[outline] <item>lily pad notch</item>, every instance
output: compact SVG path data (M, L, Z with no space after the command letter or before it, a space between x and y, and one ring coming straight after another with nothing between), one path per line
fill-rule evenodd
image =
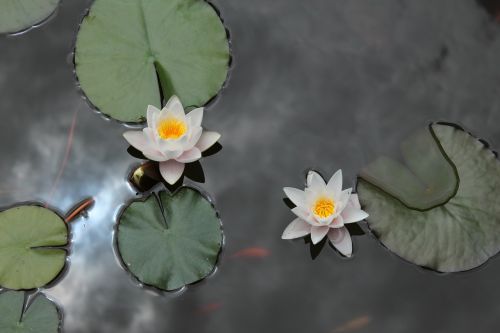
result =
M104 115L124 123L136 124L145 121L145 107L150 104L160 108L172 95L177 95L188 108L202 107L211 103L227 83L232 62L230 35L219 12L213 4L204 0L95 0L87 15L83 19L77 36L74 54L75 75L81 89L91 107Z
M401 142L400 148L403 161L401 162L383 155L361 170L359 177L377 187L400 202L409 209L421 211L426 211L445 204L457 193L460 181L457 168L444 149L436 135L432 123L427 128L417 132ZM463 129L454 124L449 125L464 131ZM435 123L443 125L448 123Z
M34 203L15 206L0 212L0 271L4 272L0 276L0 287L16 290L27 290L44 287L51 284L64 274L67 268L67 258L69 251L69 228L63 217L54 211Z
M0 331L4 333L28 333L32 332L43 333L56 333L61 332L63 321L63 313L56 303L48 299L43 293L29 294L24 292L10 291L0 292Z
M131 201L121 212L116 223L114 240L116 252L123 268L129 272L135 280L145 286L164 291L176 291L188 286L199 282L210 276L216 269L218 261L223 245L223 236L222 223L218 213L211 201L196 188L184 186L171 193L166 191L152 192L139 199Z
M0 34L15 35L21 34L27 32L32 29L40 26L50 20L55 14L62 0L5 0L0 3Z
M440 182L440 178L447 180L430 191L430 200L420 198L425 192L420 192L419 185L413 181L396 183L385 182L379 178L379 185L372 182L374 178L366 179L362 172L358 180L357 189L362 206L370 215L367 221L372 232L386 248L407 261L422 267L445 273L466 271L479 267L500 251L500 163L495 152L491 151L484 141L476 138L456 125L448 123L434 123L428 128L433 132L447 159L458 173L458 189L447 200L426 209L415 209L421 203L431 203L442 194L452 188L449 183L453 178L449 171L445 174L437 171L435 166L441 163L433 153L420 156L421 161L413 159L408 165L409 170L403 171L398 167L401 172L416 175L415 178ZM407 204L397 193L402 193L415 200ZM440 194L433 198L434 193ZM430 151L436 147L429 147ZM415 189L412 184L418 185Z

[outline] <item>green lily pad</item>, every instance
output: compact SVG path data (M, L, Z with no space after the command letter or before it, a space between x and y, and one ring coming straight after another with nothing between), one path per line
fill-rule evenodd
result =
M51 210L37 206L19 206L0 212L0 286L11 289L30 289L42 287L54 280L62 271L65 265L67 253L63 247L68 243L68 229L63 219Z
M60 0L0 0L0 33L14 33L19 32L36 25L40 23L49 17L55 11L59 4Z
M418 132L402 142L400 146L403 163L385 156L380 157L363 169L360 173L360 177L401 201L407 208L425 211L445 203L456 194L459 184L458 172L448 156L444 151L431 125L425 129Z
M424 211L409 208L399 199L363 178L359 178L357 189L360 201L365 211L371 215L367 220L372 231L388 249L410 262L441 272L455 272L469 270L482 264L500 251L500 164L496 157L482 142L455 126L443 124L432 124L432 130L443 150L458 173L459 183L456 193L443 204ZM433 158L431 154L422 154L421 159ZM402 188L408 184L403 182L398 185ZM431 173L432 168L424 172Z
M24 292L12 291L8 291L0 294L0 332L5 333L26 333L30 332L43 333L58 333L61 325L61 317L56 305L46 298L44 294L37 294L27 309L24 309Z
M212 99L222 87L227 77L230 60L230 51L226 30L216 10L204 0L96 0L81 25L77 38L75 53L75 61L76 73L82 89L93 105L106 115L123 122L142 122L145 118L147 105L161 106L163 98L167 99L176 94L185 106L192 107L202 106Z
M157 198L154 193L142 201L134 201L124 210L119 220L116 239L118 251L124 265L140 282L163 290L172 291L201 280L211 274L215 268L222 243L222 227L216 211L212 204L200 193L194 189L186 187L182 187L172 195L163 190Z

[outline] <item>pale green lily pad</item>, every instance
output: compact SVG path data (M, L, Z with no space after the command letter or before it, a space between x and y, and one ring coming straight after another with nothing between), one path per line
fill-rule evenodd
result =
M123 122L142 122L145 118L147 105L161 106L162 94L165 100L176 94L185 106L190 107L202 106L212 99L222 88L228 74L230 55L229 43L224 25L214 8L204 0L96 0L81 25L77 38L75 54L76 73L82 89L93 105L106 115Z
M40 23L48 18L57 8L60 0L0 0L0 34L5 33L16 33L27 29Z
M222 227L216 211L212 204L198 191L187 187L182 187L172 195L164 191L160 192L158 199L153 193L143 201L134 201L124 210L119 220L116 239L118 251L124 265L140 282L163 290L172 291L204 279L214 271L222 244Z
M24 306L24 302L25 296L24 292L8 291L0 294L0 332L5 333L55 333L59 332L61 324L61 317L56 305L48 299L42 294L37 294L31 303L25 311Z
M54 280L62 271L66 262L67 251L63 248L68 242L68 229L63 219L51 210L42 207L26 205L12 208L0 213L0 286L11 289L30 289L42 287Z
M363 179L359 179L357 189L363 209L369 213L368 223L372 231L388 249L410 262L441 272L452 272L463 271L478 267L500 251L500 164L495 155L485 147L483 143L457 127L444 124L433 124L432 128L444 151L458 172L459 184L456 194L443 204L425 211L420 211L409 208L393 196ZM403 187L408 184L402 183L398 185ZM424 153L422 159L427 158Z
M401 201L408 208L424 211L446 203L449 199L455 195L458 189L459 179L455 166L444 151L431 126L407 138L400 145L403 164L394 159L384 156L377 159L361 170L360 177Z

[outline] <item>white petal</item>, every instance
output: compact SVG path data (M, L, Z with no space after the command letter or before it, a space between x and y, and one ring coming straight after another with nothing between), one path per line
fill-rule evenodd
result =
M196 147L184 152L182 155L175 159L179 162L184 163L190 163L199 160L202 156L200 150L197 148Z
M307 207L305 197L305 192L301 190L294 188L288 187L283 188L283 189L286 195L296 206L304 208Z
M350 257L352 254L352 243L351 238L348 229L344 227L342 228L332 228L328 233L329 240L332 244L339 252L345 256Z
M144 136L145 135L150 143L152 143L153 148L155 145L156 147L156 136L154 130L151 128L147 127L143 129Z
M178 97L174 95L174 96L171 97L162 111L167 111L168 114L173 116L179 119L185 119L185 114L183 106Z
M349 189L346 189L341 192L337 202L337 206L336 208L338 213L340 214L346 207L349 203L350 195L351 197L352 188L347 188Z
M316 172L311 170L308 172L307 181L307 187L309 187L312 191L317 193L318 192L324 191L324 190L326 186L324 179Z
M135 148L141 151L145 157L151 160L161 162L173 157L164 154L156 148L156 144L151 137L152 136L151 132L149 128L146 128L142 131L129 131L124 133L123 135L128 142Z
M343 200L347 202L349 201L352 191L352 188L346 188L348 189L344 189L341 193L341 200Z
M351 205L348 205L342 212L341 214L344 220L344 223L352 223L361 221L365 219L369 216L366 212L360 209L358 209Z
M358 194L354 193L350 196L349 200L350 204L354 207L358 209L361 209L361 206L359 201Z
M189 123L192 127L200 127L202 123L203 117L203 113L204 109L202 108L198 108L189 112L186 116L186 118Z
M151 147L150 141L148 140L147 136L145 136L143 131L128 131L124 133L123 134L124 138L128 141L128 143L138 150L143 151L147 149L150 149Z
M305 193L306 207L311 207L314 203L316 200L318 196L318 194L314 192L309 188L305 188L304 193Z
M195 127L191 129L191 133L188 141L187 148L188 149L190 149L194 147L199 140L203 132L202 127Z
M181 163L174 160L167 160L169 161L161 162L159 165L160 172L162 176L167 182L168 183L172 185L176 183L181 177L183 173L185 167L184 163Z
M221 136L219 133L212 131L204 131L201 135L200 140L196 143L196 147L202 152L206 151L206 150L212 146L219 140Z
M293 239L302 237L308 235L311 231L311 225L299 218L297 218L289 224L284 231L282 235L282 239Z
M189 145L191 129L189 129L185 134L176 140L175 140L176 142L179 146L182 151L186 151L190 149Z
M164 152L161 153L166 157L162 160L164 161L171 160L171 159L174 160L176 159L183 154L183 151L181 150L168 150Z
M314 245L318 243L326 236L330 229L328 226L312 226L311 229L311 239Z
M331 215L325 218L321 218L317 216L313 215L315 220L321 225L328 225L332 222L335 217L335 215Z
M306 187L309 187L310 186L313 174L316 173L315 171L311 170L309 170L307 174L306 181Z
M344 226L344 220L342 216L340 215L336 217L329 225L330 228L340 228Z
M178 140L175 140L169 139L167 140L160 140L157 145L159 150L165 154L166 154L171 151L179 151L183 152L184 151L182 143Z
M295 215L296 215L308 223L312 225L319 225L309 213L302 208L300 207L296 207L291 210Z
M153 161L162 162L167 160L170 159L169 157L164 155L160 152L155 150L146 150L142 151L143 155L148 159Z
M337 170L339 171L335 172L328 182L327 187L327 191L332 197L337 198L339 194L342 190L342 170Z
M159 115L160 111L159 109L152 105L148 105L147 112L147 124L149 128L154 129L156 126L156 117Z

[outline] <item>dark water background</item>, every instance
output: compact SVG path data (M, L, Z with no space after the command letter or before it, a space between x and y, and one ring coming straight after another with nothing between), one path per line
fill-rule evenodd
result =
M67 277L46 292L65 309L64 332L215 332L416 332L497 332L500 325L500 289L498 285L500 262L497 257L477 271L452 275L440 275L409 265L387 251L371 236L356 237L354 259L344 260L328 247L313 262L303 241L281 241L280 234L293 217L282 201L282 186L302 186L304 170L311 166L329 174L342 167L347 182L353 182L359 169L383 151L392 151L406 135L434 120L454 121L489 141L494 148L500 146L500 27L489 13L474 0L345 0L220 0L215 2L231 31L235 64L227 89L205 115L205 125L222 133L223 151L203 161L207 182L201 187L212 194L224 222L226 246L216 275L178 295L158 296L137 286L119 265L113 253L112 234L115 216L123 203L134 196L124 179L132 164L139 162L126 153L127 144L121 135L126 128L91 111L76 89L70 57L78 24L90 1L64 1L56 17L44 26L19 37L0 37L0 150L1 154L0 205L7 206L18 201L39 200L65 211L86 196L94 196L97 203L87 219L74 221L71 260ZM53 186L63 161L71 123L77 115L70 154L59 182ZM240 250L257 247L262 255L257 257L239 256Z

